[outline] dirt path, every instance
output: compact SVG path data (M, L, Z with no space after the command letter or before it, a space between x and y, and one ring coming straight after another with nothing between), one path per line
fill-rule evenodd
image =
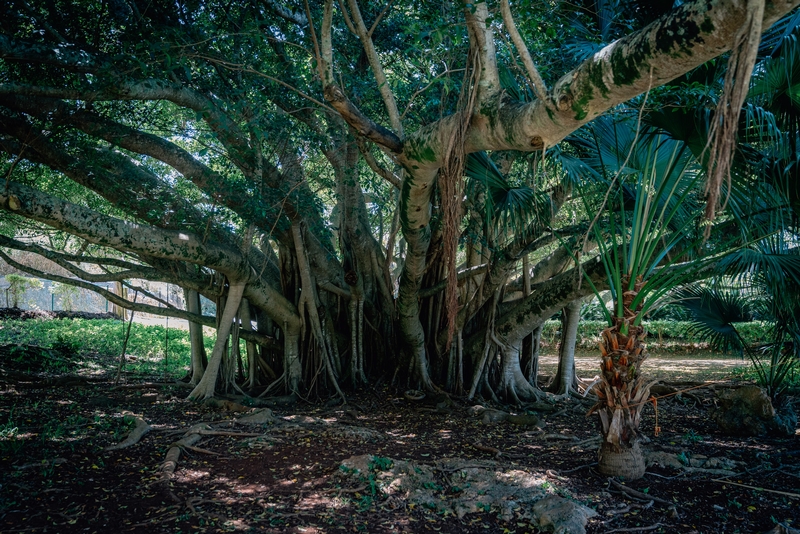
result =
M748 363L746 359L733 355L726 355L704 351L700 352L682 353L659 351L650 351L648 358L643 366L643 371L654 378L660 378L665 381L675 382L692 381L706 381L729 380L734 378L734 369L745 367ZM589 378L596 374L599 363L599 354L588 351L581 351L576 353L576 370L579 376ZM553 354L544 354L540 359L540 368L543 372L551 375L555 373L559 357Z

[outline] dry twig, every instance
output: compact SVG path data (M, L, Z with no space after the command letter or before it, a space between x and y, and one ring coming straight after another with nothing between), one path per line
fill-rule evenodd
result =
M769 489L738 483L727 480L721 479L712 479L712 481L725 484L729 484L737 486L744 487L749 489L777 494L785 496L792 498L800 498L800 494Z
M639 532L650 531L655 530L665 525L661 523L656 523L646 527L636 527L620 528L607 531L603 534L608 534L620 532Z

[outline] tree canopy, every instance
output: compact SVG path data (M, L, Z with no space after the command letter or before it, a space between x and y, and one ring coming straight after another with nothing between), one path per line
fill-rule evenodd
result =
M606 271L597 253L612 250L589 227L608 223L606 191L653 164L648 147L660 147L659 180L691 179L684 196L695 204L677 212L689 243L706 233L709 239L681 252L684 260L715 253L720 246L752 240L737 222L747 218L774 222L779 211L798 203L796 181L775 141L798 134L793 91L784 89L784 64L800 65L789 51L797 21L790 14L799 1L617 2L390 2L264 0L250 2L121 0L68 2L0 0L4 23L0 38L0 141L6 185L1 193L0 247L39 253L75 275L71 278L25 268L30 273L101 291L119 305L218 326L220 335L206 371L200 354L194 362L195 399L234 385L226 342L231 329L249 341L250 388L324 394L386 376L420 389L497 393L513 400L538 397L524 340L551 315L605 283ZM709 130L728 70L721 56L779 21L762 45L748 116L741 118L738 157L747 159L720 187L728 209L713 222L700 219ZM160 280L182 286L192 302L199 293L218 302L218 318L200 316L199 306L155 308L94 287L92 282ZM772 170L773 180L752 181L756 163ZM13 265L20 264L0 248L0 256Z

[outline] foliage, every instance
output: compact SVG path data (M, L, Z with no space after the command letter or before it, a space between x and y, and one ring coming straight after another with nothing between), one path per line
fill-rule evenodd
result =
M648 335L645 341L649 344L659 344L662 351L672 346L681 350L687 345L693 345L707 343L707 339L698 332L696 323L689 321L655 320L649 321L645 320L641 323ZM607 323L603 320L581 320L578 326L577 342L580 347L587 349L596 348L599 338L599 333ZM771 329L771 324L764 322L753 321L744 323L736 323L735 326L741 337L747 344L753 344L766 338ZM552 345L558 342L560 335L561 322L556 320L548 320L543 324L542 333L542 340Z
M15 274L9 274L5 276L5 280L9 283L8 289L12 298L11 307L19 307L19 304L25 303L24 296L26 291L30 289L39 289L44 286L40 280Z
M747 296L743 292L699 285L690 285L682 288L674 293L676 299L691 313L694 333L702 339L708 341L715 350L726 351L733 349L741 351L745 342L741 340L734 324L751 321L752 317Z
M682 289L679 293L683 296L681 303L693 314L692 329L697 336L709 341L714 348L725 350L733 348L749 357L758 382L773 399L777 399L789 386L791 379L800 367L798 320L796 314L800 307L795 283L782 277L779 281L771 280L771 272L750 271L756 275L756 282L747 289L724 290L714 287L691 287ZM763 330L756 335L743 323L736 322L751 315L751 307L760 309L762 315L766 320Z
M498 346L515 346L521 332L562 304L538 302L520 313L494 302L522 261L546 258L555 242L578 243L597 212L591 233L605 257L611 253L622 270L632 266L628 287L640 276L673 284L681 268L665 269L662 257L680 257L697 203L691 146L652 127L638 130L621 101L643 90L643 73L652 72L657 86L696 63L699 56L632 54L626 73L614 66L615 80L603 80L600 62L572 75L575 85L554 84L602 46L638 30L679 5L635 1L515 3L516 24L547 85L570 93L552 109L536 104L520 59L521 46L510 44L495 7L480 3L361 2L360 15L350 2L322 3L255 3L73 2L67 7L38 0L0 0L9 15L0 35L0 80L4 88L0 117L6 199L0 212L0 242L6 248L46 256L74 276L99 284L124 280L153 280L197 289L207 298L222 298L235 281L244 284L259 332L283 340L286 352L268 353L260 382L294 393L339 389L337 382L396 365L401 348L404 378L427 390L439 383L456 391L471 383L536 397L534 388L509 388L509 377L525 386L522 373L498 372L496 351L487 354L487 366L474 366L476 343L468 343L456 362L441 345L442 310L459 310L458 329L464 340L493 322ZM435 178L444 161L460 163L468 151L463 219L446 225L449 234L464 236L457 263L477 270L461 284L461 302L443 305L436 287L454 273L443 273L442 244L443 194ZM695 79L683 102L706 102L716 80ZM556 299L556 274L547 275L529 300ZM661 291L649 283L633 305L653 306ZM595 125L558 146L552 146L596 113ZM629 232L631 213L661 214ZM754 110L750 131L778 121ZM495 53L500 69L474 55L477 50ZM587 294L577 269L572 293ZM156 353L163 341L154 336L150 348L130 349ZM664 238L663 254L642 260ZM460 115L475 97L474 117ZM616 284L616 314L625 289ZM456 122L466 130L464 136L450 135ZM58 343L67 348L75 343L65 334ZM488 378L454 376L486 371ZM365 21L369 33L351 35ZM729 28L701 29L717 36ZM72 307L69 295L63 294L62 307ZM636 71L637 82L620 81ZM542 272L561 274L567 265ZM791 21L781 31L791 36ZM600 200L611 187L607 205Z
M79 288L75 286L68 284L56 282L52 282L50 289L52 294L58 297L60 307L66 311L73 311L75 303L79 295Z
M65 345L80 349L80 356L87 358L92 353L118 358L121 353L125 333L123 327L127 327L127 323L113 320L56 319L48 320L3 321L0 330L0 344L26 344L57 348ZM178 329L133 323L125 354L134 357L128 368L136 372L146 374L162 374L164 370L165 340L168 335L169 374L182 375L188 367L191 355L188 331ZM213 338L205 336L204 341L207 352L213 348Z

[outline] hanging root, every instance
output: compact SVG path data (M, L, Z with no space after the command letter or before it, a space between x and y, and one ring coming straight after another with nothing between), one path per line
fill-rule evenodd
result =
M363 345L364 331L363 333L364 325L364 300L362 296L358 302L357 319L358 317L358 352L359 356L358 361L358 372L362 383L367 383L367 380L364 369L364 352Z
M442 209L444 259L447 270L445 297L448 329L447 349L449 349L456 326L456 318L458 311L458 291L456 267L458 242L462 217L463 175L466 156L464 149L464 140L472 117L477 87L476 68L467 68L458 104L459 112L458 124L456 125L445 149L444 163L439 174L439 189Z
M349 304L350 312L351 336L351 379L354 386L358 384L361 378L358 372L359 351L358 348L358 338L359 334L357 326L358 322L357 317L358 304L355 298L352 298Z
M335 374L326 342L317 307L316 289L312 279L300 228L297 224L292 224L292 233L300 269L302 289L300 301L306 305L298 307L301 309L305 308L312 327L312 333L320 348L323 363L326 367L328 378L346 405L347 400L339 385Z
M707 197L705 215L708 222L713 221L719 201L723 180L730 190L730 174L731 162L736 143L736 135L740 111L748 92L750 78L755 64L761 34L764 11L764 0L747 0L745 22L737 33L729 61L724 83L724 89L717 106L709 132L707 169L708 177L705 190ZM710 237L710 224L705 228L705 238Z

